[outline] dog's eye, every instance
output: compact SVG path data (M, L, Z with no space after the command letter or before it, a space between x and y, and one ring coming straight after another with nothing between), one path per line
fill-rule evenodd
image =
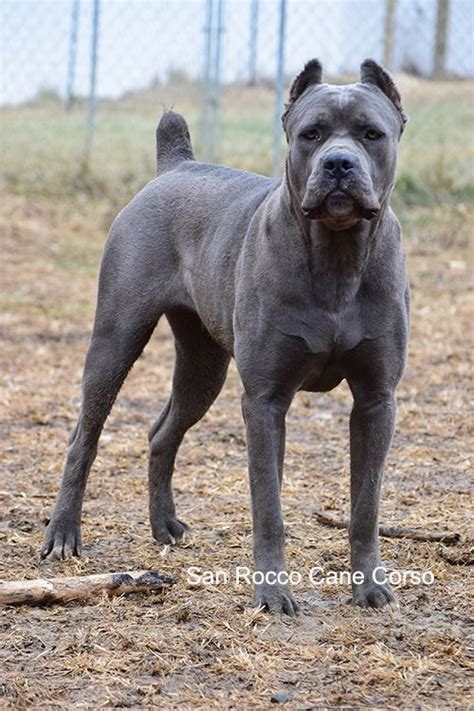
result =
M371 141L375 141L381 138L382 136L383 135L374 129L370 129L366 131L365 136L366 139Z
M302 138L309 141L317 141L321 140L321 135L318 130L314 129L305 132L301 134Z

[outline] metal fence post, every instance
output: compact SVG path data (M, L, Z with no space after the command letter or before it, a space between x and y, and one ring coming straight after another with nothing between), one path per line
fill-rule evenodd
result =
M209 160L213 163L216 159L217 150L219 139L219 116L220 104L221 74L222 36L224 29L223 21L224 13L224 0L217 0L217 13L215 33L215 47L213 73L211 106L212 108L212 120L210 126L211 132L210 153Z
M279 5L278 39L277 50L276 92L275 101L273 148L272 173L273 177L278 177L280 172L281 143L281 117L283 106L284 74L286 20L287 0L280 0Z
M251 0L249 36L249 69L248 84L252 86L256 84L257 78L257 54L258 32L259 6L259 0Z
M77 46L79 22L80 0L72 0L70 33L69 44L68 65L67 76L66 99L65 105L66 111L70 111L74 101L74 88L77 53Z
M93 11L91 46L91 60L90 81L87 116L86 123L86 136L84 161L86 166L88 165L90 158L95 128L96 102L96 88L98 55L99 29L100 7L100 0L94 0Z
M212 31L213 7L213 0L206 0L206 15L205 24L203 29L204 35L204 49L203 90L201 116L201 139L203 160L208 160L210 151L210 134L209 117L210 95L211 69L212 46L213 42Z
M224 30L223 20L224 14L224 0L207 0L206 7L206 23L204 29L205 37L204 86L204 93L202 107L202 134L203 158L211 163L215 160L219 129L220 85L222 35Z

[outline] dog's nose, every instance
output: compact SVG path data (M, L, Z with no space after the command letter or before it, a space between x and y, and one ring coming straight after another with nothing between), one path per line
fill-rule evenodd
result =
M328 154L324 160L323 167L332 177L344 177L354 169L356 165L356 157L347 152L341 151L337 151Z

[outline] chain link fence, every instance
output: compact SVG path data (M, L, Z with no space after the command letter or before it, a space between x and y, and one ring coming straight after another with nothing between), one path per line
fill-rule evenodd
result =
M355 80L361 60L371 56L392 70L399 81L410 119L401 158L401 178L408 190L428 193L435 176L451 194L472 189L472 172L463 137L472 111L474 2L466 0L2 0L1 7L2 73L2 104L4 179L10 189L49 192L84 189L107 190L119 184L129 193L154 174L154 128L163 108L172 106L187 117L198 157L268 174L281 172L283 149L280 115L290 80L311 56L321 58L329 81Z

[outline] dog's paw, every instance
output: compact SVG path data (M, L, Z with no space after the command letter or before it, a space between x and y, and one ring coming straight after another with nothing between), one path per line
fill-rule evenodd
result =
M153 536L158 542L165 544L175 544L181 542L186 534L189 530L189 526L184 522L176 518L169 517L162 520L157 524L152 526Z
M57 560L62 560L75 556L79 557L81 554L81 536L80 523L62 519L54 520L53 518L48 525L40 554L42 559Z
M299 612L300 608L298 604L293 597L289 587L276 584L272 585L266 583L256 587L255 592L255 607L265 611L283 614L293 617Z
M371 580L369 583L362 585L358 585L354 586L352 604L364 608L372 608L379 609L389 604L396 604L396 598L388 585L384 584L379 584Z

